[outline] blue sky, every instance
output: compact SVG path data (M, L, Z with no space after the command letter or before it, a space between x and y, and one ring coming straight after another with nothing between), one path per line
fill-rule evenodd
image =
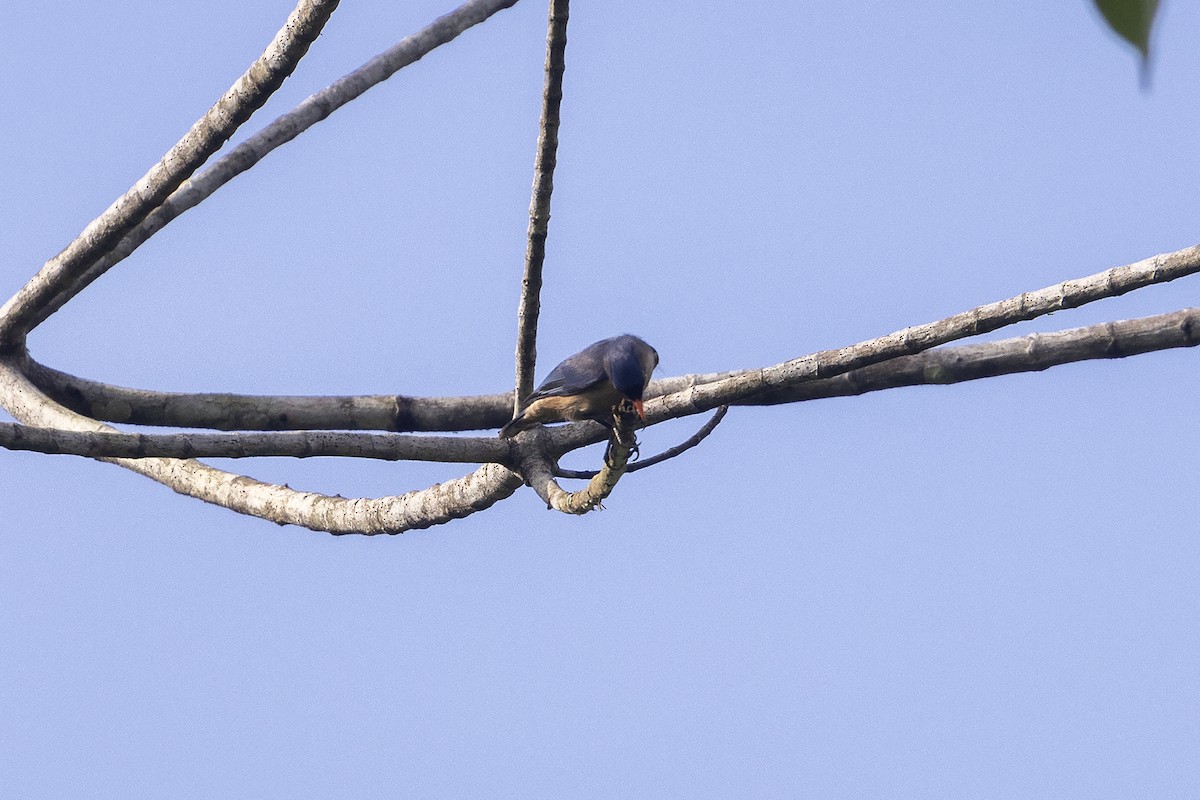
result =
M1188 797L1200 783L1200 550L1194 500L1196 353L1176 351L985 381L733 412L699 450L623 480L603 512L576 519L547 512L529 490L462 522L398 537L338 538L270 524L182 497L123 470L70 457L0 452L6 507L0 529L0 772L16 797L1069 797ZM610 3L572 8L560 151L546 268L538 375L591 340L630 330L657 346L665 375L767 365L1196 243L1200 69L1191 40L1200 12L1180 2L1162 9L1150 91L1140 90L1136 60L1083 1L1034 7L947 3ZM509 388L544 48L545 6L524 1L369 92L182 217L30 336L32 355L51 366L113 383L185 392L473 394ZM152 164L259 53L290 10L284 3L216 1L202 5L48 3L11 9L0 35L2 125L0 291L10 294ZM247 133L451 7L447 4L346 2L279 94L246 127ZM267 480L348 496L396 494L462 473L454 467L270 459L226 464ZM1002 336L1151 314L1196 305L1195 277L1008 329ZM675 444L699 421L646 430L644 453Z

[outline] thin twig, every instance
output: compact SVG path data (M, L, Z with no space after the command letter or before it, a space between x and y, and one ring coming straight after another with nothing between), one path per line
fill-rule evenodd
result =
M36 312L44 308L54 295L76 282L88 267L111 250L171 194L251 116L291 74L338 4L338 0L301 0L267 49L201 119L132 187L86 227L80 235L49 262L0 309L0 352L21 345Z
M253 166L274 149L290 141L343 106L436 48L453 40L466 30L484 21L499 11L513 6L518 0L470 0L377 56L307 99L234 148L211 166L184 184L138 226L131 231L105 256L88 267L84 274L56 294L51 302L34 316L32 329L110 268L128 256L149 238L184 212L197 205L235 177Z
M515 413L519 413L521 403L533 390L536 362L536 343L546 239L548 231L562 97L562 83L565 65L566 29L569 15L568 0L551 0L548 18L547 49L543 98L535 163L526 254L518 313L518 330L516 352L516 380Z
M729 406L725 405L719 407L711 418L693 435L683 442L651 457L639 460L627 466L626 472L634 472L661 463L677 456L701 443L717 426L723 419L728 411ZM558 465L554 472L555 476L560 478L589 479L596 477L600 472L592 470L567 470Z

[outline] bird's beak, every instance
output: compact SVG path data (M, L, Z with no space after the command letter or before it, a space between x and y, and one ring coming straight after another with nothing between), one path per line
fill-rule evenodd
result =
M635 411L640 419L644 422L646 418L645 419L644 405L643 400L638 399L633 401L633 406Z

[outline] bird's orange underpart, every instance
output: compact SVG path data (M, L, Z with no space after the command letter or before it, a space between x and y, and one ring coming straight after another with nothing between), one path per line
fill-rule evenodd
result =
M642 400L638 399L633 401L634 409L638 416L643 422L645 421L644 404Z

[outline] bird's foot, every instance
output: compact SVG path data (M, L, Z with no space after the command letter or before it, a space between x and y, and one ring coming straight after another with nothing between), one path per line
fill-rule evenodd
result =
M614 445L619 445L629 451L626 461L635 460L640 454L635 432L637 421L636 412L632 402L628 400L623 400L614 408L612 423L610 427L610 437L605 451L604 458L605 464L611 467L615 466L612 455Z

